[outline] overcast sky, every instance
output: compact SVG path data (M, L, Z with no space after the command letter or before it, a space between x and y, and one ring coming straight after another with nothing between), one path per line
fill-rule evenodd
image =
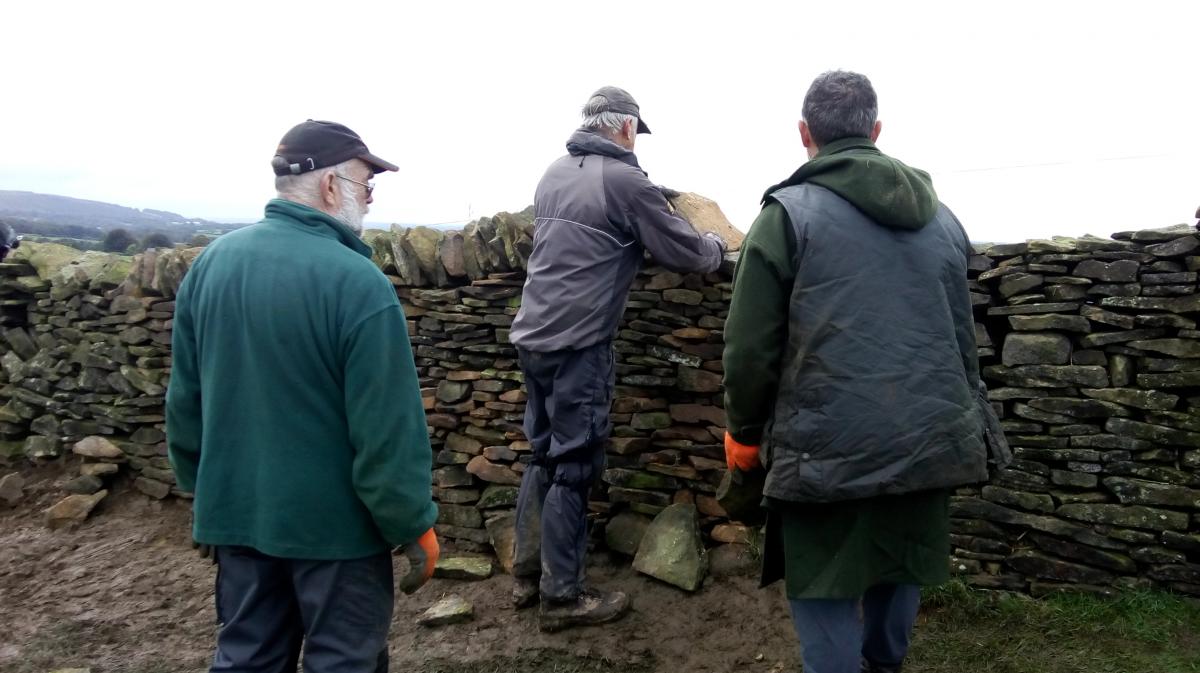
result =
M373 151L402 169L379 177L370 222L440 223L522 208L531 203L536 182L578 124L580 107L595 88L612 83L633 93L654 133L639 138L637 154L654 182L716 198L735 226L749 228L764 188L788 176L805 158L796 127L806 86L821 71L843 67L869 75L880 97L881 150L932 173L937 192L977 240L1005 240L1155 227L1190 221L1200 201L1200 2L1174 2L794 2L348 2L7 2L0 48L0 189L30 190L168 210L199 217L255 219L272 193L271 155L284 131L307 118L336 120L359 132Z

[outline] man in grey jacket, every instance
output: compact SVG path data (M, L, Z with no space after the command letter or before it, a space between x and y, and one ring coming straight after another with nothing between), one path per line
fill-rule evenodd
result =
M632 283L648 250L659 264L679 272L710 272L721 264L725 246L718 237L698 234L686 221L671 213L662 191L648 180L633 151L637 134L650 133L633 98L623 89L603 86L583 106L583 125L568 138L566 155L551 163L535 193L535 235L521 306L510 335L517 348L529 396L524 425L534 456L523 477L518 500L513 599L517 608L532 606L540 598L539 627L547 631L619 619L630 607L627 595L584 587L587 494L603 467L615 373L611 341L617 330Z

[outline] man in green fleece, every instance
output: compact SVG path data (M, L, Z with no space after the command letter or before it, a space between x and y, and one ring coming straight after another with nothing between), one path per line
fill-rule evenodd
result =
M922 587L946 581L949 569L949 488L987 479L982 427L975 400L978 375L971 304L967 285L968 237L956 218L938 201L928 175L879 152L874 143L880 133L875 92L866 76L839 70L819 75L805 96L800 132L810 160L785 181L771 188L742 248L725 333L726 449L730 470L767 470L763 492L768 515L763 583L784 579L807 673L897 672L903 665Z
M267 204L264 220L216 239L195 262L178 291L172 341L173 364L167 398L168 451L180 489L195 492L193 538L201 545L212 546L219 566L215 599L220 629L212 671L295 671L303 650L303 669L309 673L386 671L387 635L393 608L392 548L415 544L425 552L424 579L428 579L438 555L430 477L431 451L406 322L392 285L370 259L371 249L360 240L363 218L372 200L372 175L398 167L371 154L359 136L341 124L310 120L291 129L281 141L273 161L278 197Z

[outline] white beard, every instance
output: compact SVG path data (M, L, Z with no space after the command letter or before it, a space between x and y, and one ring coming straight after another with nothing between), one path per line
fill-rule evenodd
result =
M361 236L363 229L363 222L367 209L359 207L353 185L344 181L339 181L343 184L339 187L342 198L342 203L338 213L333 216L345 225L357 235Z

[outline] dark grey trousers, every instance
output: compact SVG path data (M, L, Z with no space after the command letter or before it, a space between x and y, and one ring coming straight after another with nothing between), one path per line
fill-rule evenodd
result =
M267 556L251 548L222 546L215 549L217 565L216 608L221 627L211 671L246 673L295 673L303 651L304 673L386 673L388 666L387 637L392 615L394 594L391 555L384 553L360 559L337 561L319 561L288 559Z
M518 350L528 396L523 427L532 447L533 457L523 476L517 503L514 575L520 577L540 577L540 593L545 600L572 601L583 588L587 534L586 520L588 492L603 469L606 445L611 429L609 416L615 373L610 342L603 342L580 350L543 353Z
M794 625L800 641L804 673L859 673L862 659L875 665L899 670L907 653L912 630L919 608L920 586L881 584L869 588L860 599L790 599Z

